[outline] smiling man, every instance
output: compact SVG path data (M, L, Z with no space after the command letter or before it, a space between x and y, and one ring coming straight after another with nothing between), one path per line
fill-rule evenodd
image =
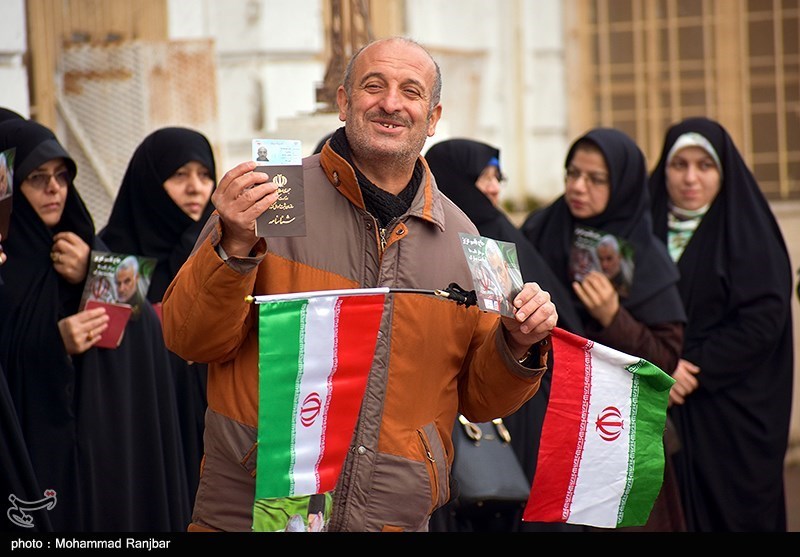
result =
M548 362L550 335L558 316L549 294L534 283L527 283L515 300L515 317L503 317L414 290L445 288L450 282L471 285L470 269L463 255L459 233L478 234L474 224L440 192L420 152L440 118L441 75L437 64L423 47L408 39L395 37L370 43L352 57L338 91L339 117L346 125L335 131L320 153L303 159L307 233L301 237L256 237L254 220L277 200L277 186L249 160L226 172L212 197L216 210L164 298L164 334L169 348L187 359L209 362L204 465L190 531L248 531L252 528L256 470L259 342L287 342L286 338L258 339L257 307L241 302L249 295L376 287L404 290L387 294L364 397L354 402L360 409L355 430L333 497L332 512L324 529L334 531L426 531L431 513L450 498L448 479L453 456L452 425L459 410L476 423L512 413L535 394Z

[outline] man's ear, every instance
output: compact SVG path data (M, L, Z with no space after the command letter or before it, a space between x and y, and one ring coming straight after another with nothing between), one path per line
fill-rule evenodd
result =
M441 117L442 111L442 105L438 104L432 111L427 133L428 137L431 137L435 134L436 126Z
M346 114L349 103L349 99L345 90L343 86L340 85L337 90L337 104L339 108L339 120L345 123L346 119Z

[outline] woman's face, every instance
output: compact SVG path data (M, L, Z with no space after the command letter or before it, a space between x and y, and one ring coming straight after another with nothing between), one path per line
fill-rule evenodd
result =
M181 167L168 179L164 183L164 188L170 197L181 210L196 221L200 219L210 199L214 184L214 180L208 168L196 161L191 161Z
M721 189L721 176L714 160L705 150L697 146L689 146L675 153L667 166L666 172L667 190L673 204L679 208L687 210L697 210L709 205L715 198Z
M68 166L63 158L57 158L48 161L32 171L21 184L20 189L23 194L45 225L51 228L58 224L63 213L70 182Z
M565 199L570 211L574 218L583 219L594 217L605 211L609 201L611 188L608 170L605 160L601 152L597 150L578 148L574 153L567 167L565 181Z
M499 202L499 198L502 187L501 180L500 171L498 167L494 165L485 167L475 182L476 187L488 198L489 198L493 205L497 206Z

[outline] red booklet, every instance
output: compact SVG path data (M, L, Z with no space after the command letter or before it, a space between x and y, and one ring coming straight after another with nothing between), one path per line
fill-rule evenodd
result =
M94 345L97 347L113 349L117 348L121 343L126 326L130 318L132 311L132 306L128 304L103 302L91 299L86 302L85 309L91 309L95 307L103 307L110 318L107 329L102 334L100 340Z

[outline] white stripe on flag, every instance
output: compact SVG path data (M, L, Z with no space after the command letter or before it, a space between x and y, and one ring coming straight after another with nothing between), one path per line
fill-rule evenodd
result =
M299 409L308 394L315 393L320 394L323 417L328 406L330 377L334 370L336 307L339 299L335 296L311 298L306 308L304 348L301 364L302 373L295 407ZM311 427L300 424L301 412L295 412L296 450L293 473L295 482L294 493L303 494L317 493L319 480L315 472L323 451L325 419L315 420Z
M631 436L636 434L629 429L635 422L631 417L631 398L619 394L632 393L634 374L620 371L628 365L637 363L639 359L596 343L591 350L591 381L588 411L584 418L586 428L583 432L583 449L580 454L579 471L573 493L569 519L571 523L590 524L602 527L616 527L619 507L629 488L629 460L633 455L631 449ZM625 426L614 430L614 434L620 433L614 442L608 442L595 432L601 421L616 422L620 417Z

